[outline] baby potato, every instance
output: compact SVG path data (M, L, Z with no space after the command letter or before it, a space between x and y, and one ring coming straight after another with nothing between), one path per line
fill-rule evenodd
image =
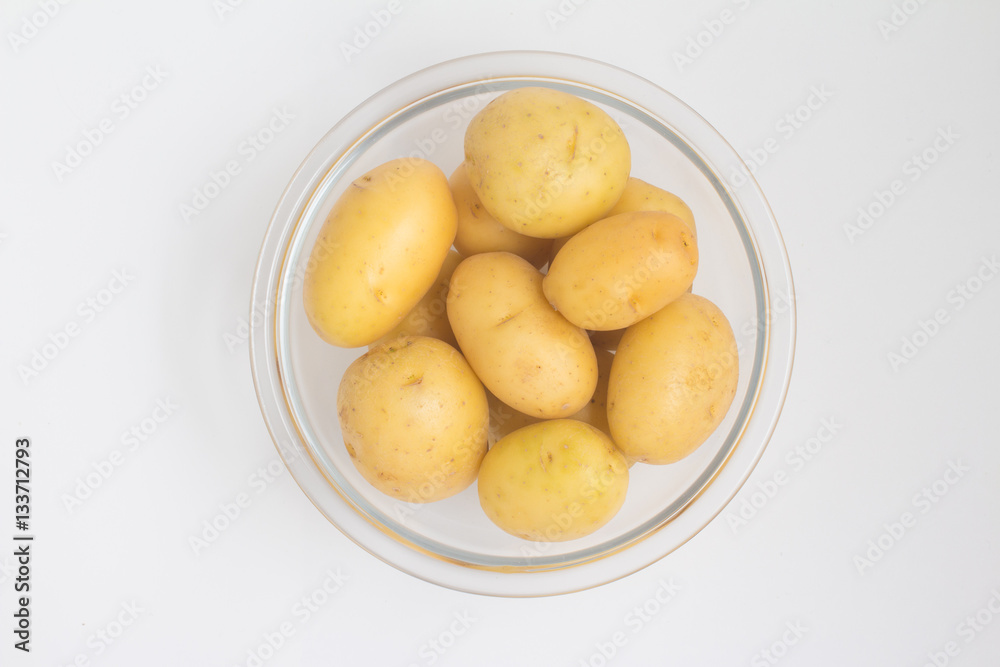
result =
M607 213L607 217L621 213L637 211L661 211L675 215L687 224L693 236L697 237L697 233L693 213L686 203L679 196L634 177L630 177L621 197L613 208Z
M370 349L383 342L403 336L425 336L436 338L456 347L458 346L447 317L446 305L447 293L452 274L463 258L452 249L446 257L434 284L419 302L394 329L378 340L369 345Z
M501 224L521 234L543 238L555 238L572 234L601 218L615 205L625 189L631 167L631 154L627 139L618 124L604 111L590 102L566 92L540 87L527 87L509 91L497 97L472 118L466 130L464 147L469 180L484 206Z
M513 231L501 224L484 208L470 182L464 161L453 173L449 179L449 183L456 206L458 226L454 244L459 253L464 257L485 252L504 251L510 252L524 258L538 269L548 262L552 241L523 235Z
M588 535L607 523L618 511L624 502L629 480L628 463L606 434L588 424L569 418L541 422L518 429L497 442L483 459L478 480L478 492L481 505L488 518L504 531L521 538L534 541L564 541Z
M625 456L631 460L654 464L669 464L680 460L695 451L722 422L735 396L739 372L738 352L733 331L723 313L709 300L693 294L683 294L664 308L627 329L619 345L610 373L608 393L608 419L613 440Z
M547 302L542 291L542 274L524 259L507 252L475 254L463 260L453 274L447 299L448 316L461 349L484 385L503 402L519 411L536 418L566 418L582 408L592 398L597 382L597 363L593 347L584 331L570 323Z
M595 349L598 369L598 380L594 394L584 407L568 418L589 424L597 428L610 437L610 430L607 419L607 391L611 365L614 357L613 353L602 349ZM491 445L512 432L525 426L543 421L543 419L526 415L506 405L491 393L487 392L488 401L490 406L490 433Z
M437 166L426 160L407 158L390 161L377 167L354 181L337 201L321 228L306 268L303 286L303 303L310 324L326 342L342 347L359 347L369 344L390 332L417 304L433 285L454 239L457 225L455 208L446 177Z
M353 362L344 373L337 395L337 412L345 445L352 461L364 478L380 491L399 500L417 503L431 502L451 496L465 489L475 480L487 446L489 412L485 389L459 351L440 340L420 336L398 338L375 347Z
M626 327L656 312L685 292L691 285L697 271L698 253L696 242L687 225L678 217L664 212L640 211L619 214L596 222L571 238L554 258L543 282L543 290L550 303L572 323L589 330L612 330Z

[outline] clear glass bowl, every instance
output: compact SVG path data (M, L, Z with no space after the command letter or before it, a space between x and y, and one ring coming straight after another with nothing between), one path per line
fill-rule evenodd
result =
M742 171L739 156L704 119L678 99L645 79L610 65L570 55L540 52L499 52L467 57L432 66L394 83L358 106L323 137L293 176L277 206L263 242L253 284L251 309L263 309L264 323L249 334L252 372L263 416L279 452L298 484L318 509L356 544L392 566L428 581L462 591L503 596L540 596L572 592L612 581L651 564L686 542L719 514L749 476L771 436L788 388L794 349L794 298L790 268L777 225L757 184ZM463 136L468 120L491 99L506 90L535 85L562 89L598 104L619 122L629 139L633 157L632 175L678 194L693 209L698 229L700 264L693 291L714 301L730 319L740 347L740 379L734 404L716 433L691 456L670 466L634 465L625 505L607 525L583 539L558 543L525 542L493 526L480 508L475 485L450 499L423 505L404 503L379 493L361 477L347 455L338 425L335 401L341 373L364 349L339 349L322 342L307 323L300 287L310 250L329 209L351 181L384 161L407 156L427 158L448 174L463 160Z

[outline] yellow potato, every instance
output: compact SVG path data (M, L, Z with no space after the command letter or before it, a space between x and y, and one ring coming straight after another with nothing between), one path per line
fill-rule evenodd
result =
M471 119L466 131L464 148L469 179L484 206L503 225L521 234L543 238L555 238L572 234L601 218L615 205L625 188L631 166L631 154L627 139L618 124L599 107L570 93L539 87L527 87L506 92L491 102Z
M360 347L373 342L389 332L410 312L433 285L456 234L456 212L445 175L432 163L425 160L407 158L390 161L374 169L353 182L338 200L322 226L307 265L303 285L303 302L310 324L325 341L341 347Z
M722 422L735 396L739 372L738 352L733 332L723 313L709 300L693 294L684 294L663 309L628 328L620 342L610 374L608 394L608 419L614 442L628 459L654 464L666 464L678 461L695 451Z
M463 161L448 180L456 206L458 218L457 232L454 243L456 250L464 257L485 252L504 251L510 252L524 258L538 269L548 262L552 241L523 235L513 231L498 222L483 206L471 185Z
M530 416L541 418L559 418L571 415L583 407L594 393L597 381L597 366L595 352L585 332L570 323L549 305L542 292L542 274L524 259L510 253L500 252L474 255L463 260L453 274L447 300L448 316L461 349L484 385L504 403Z
M607 217L621 213L637 211L660 211L670 213L677 216L689 226L693 236L697 236L695 221L692 211L682 199L674 194L634 177L630 177L621 197L613 208L607 213Z
M610 370L614 356L610 351L595 348L598 370L598 380L594 394L584 407L568 418L589 424L597 428L610 437L610 431L607 419L607 392ZM507 435L525 426L545 420L524 414L506 405L491 393L487 392L490 409L490 431L491 445Z
M629 480L628 464L608 436L590 425L571 419L557 419L526 426L506 436L490 449L482 462L478 482L479 499L485 513L501 529L520 538L536 541L564 541L588 535L607 523L618 511L624 502Z
M692 284L698 265L697 245L687 225L674 215L662 212L641 211L621 214L600 220L572 237L553 260L543 283L544 293L549 302L572 323L589 330L612 330L626 327L656 312L685 292Z
M435 501L455 494L468 487L476 478L481 461L487 450L489 410L484 388L458 350L439 340L427 337L403 337L379 345L353 362L342 377L337 396L337 410L346 448L357 469L375 488L396 499L418 503Z
M463 258L452 249L447 255L435 283L419 302L393 330L370 345L370 349L383 342L403 336L427 336L441 340L457 348L457 343L447 317L446 305L447 293L453 271Z

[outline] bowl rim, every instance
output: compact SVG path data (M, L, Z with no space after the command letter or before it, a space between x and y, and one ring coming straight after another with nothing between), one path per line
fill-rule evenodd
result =
M719 174L722 160L739 160L738 154L704 118L669 92L629 71L590 58L545 51L497 51L453 59L416 71L375 93L348 113L316 144L293 175L276 206L261 246L251 292L251 311L264 305L263 327L249 331L251 371L264 422L285 465L311 502L346 536L374 556L403 571L433 583L468 592L519 597L563 593L603 584L648 566L680 547L717 517L745 483L766 448L781 412L789 385L794 356L795 302L791 269L781 235L768 204L752 175L733 193ZM276 397L275 386L283 387L286 375L277 341L281 340L282 295L294 268L288 261L294 234L302 234L302 224L323 183L333 178L333 169L376 132L428 100L487 83L491 91L533 82L535 86L556 84L597 94L643 112L684 143L681 147L710 180L732 213L744 221L761 286L755 288L764 301L763 329L757 337L759 380L742 403L743 418L734 425L733 443L713 459L714 469L701 473L699 488L666 517L660 512L625 541L567 560L565 555L532 561L515 558L500 564L476 563L435 552L391 529L351 499L315 458L284 390ZM712 144L707 159L699 141L697 147L680 138L677 116L668 119L625 95L593 82L593 77L643 89L650 99L664 103L680 116L685 130L694 127ZM690 507L707 495L712 499L710 511L695 525L685 526L680 539L635 551L671 525L683 526ZM784 287L787 309L779 330L772 315L772 283ZM768 399L768 423L755 422L753 449L742 445L765 391ZM319 480L352 512L330 516L329 495L316 488ZM717 481L724 473L732 490L720 496ZM788 351L782 359L771 346L783 341ZM479 77L457 82L450 76L477 72ZM382 110L380 121L370 122L372 106ZM481 76L493 67L508 70L502 75ZM613 558L623 562L611 570L601 564ZM738 450L742 456L738 471L731 465ZM586 82L573 73L586 66ZM332 140L340 146L333 156L328 145ZM406 554L393 547L391 541L408 549ZM580 570L596 570L582 578L577 576ZM447 85L441 85L440 77L447 74ZM751 224L745 209L755 214ZM428 567L424 557L437 562Z

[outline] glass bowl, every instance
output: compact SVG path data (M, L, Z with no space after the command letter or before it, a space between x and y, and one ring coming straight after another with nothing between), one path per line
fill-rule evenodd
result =
M263 242L253 281L251 310L263 310L264 322L249 333L252 372L263 416L284 463L309 499L343 533L369 553L414 576L455 590L499 596L539 596L566 593L606 583L646 567L682 545L717 516L749 476L770 438L787 392L794 350L794 300L791 273L780 234L763 195L734 150L702 117L669 93L628 71L581 57L545 52L496 52L444 62L401 79L359 105L324 136L299 167L277 205ZM363 480L346 453L337 419L336 394L343 371L364 349L339 349L325 343L312 331L303 309L301 285L310 250L331 205L353 180L384 161L405 156L429 159L449 175L463 159L464 130L470 118L498 93L523 86L545 86L567 91L603 107L623 127L632 148L632 175L677 194L693 209L698 229L700 266L692 291L713 301L727 314L740 348L738 395L721 426L696 452L680 462L665 466L634 465L625 504L613 519L592 535L569 542L528 542L505 533L491 523L480 508L475 485L450 498L430 504L411 504L386 497Z

